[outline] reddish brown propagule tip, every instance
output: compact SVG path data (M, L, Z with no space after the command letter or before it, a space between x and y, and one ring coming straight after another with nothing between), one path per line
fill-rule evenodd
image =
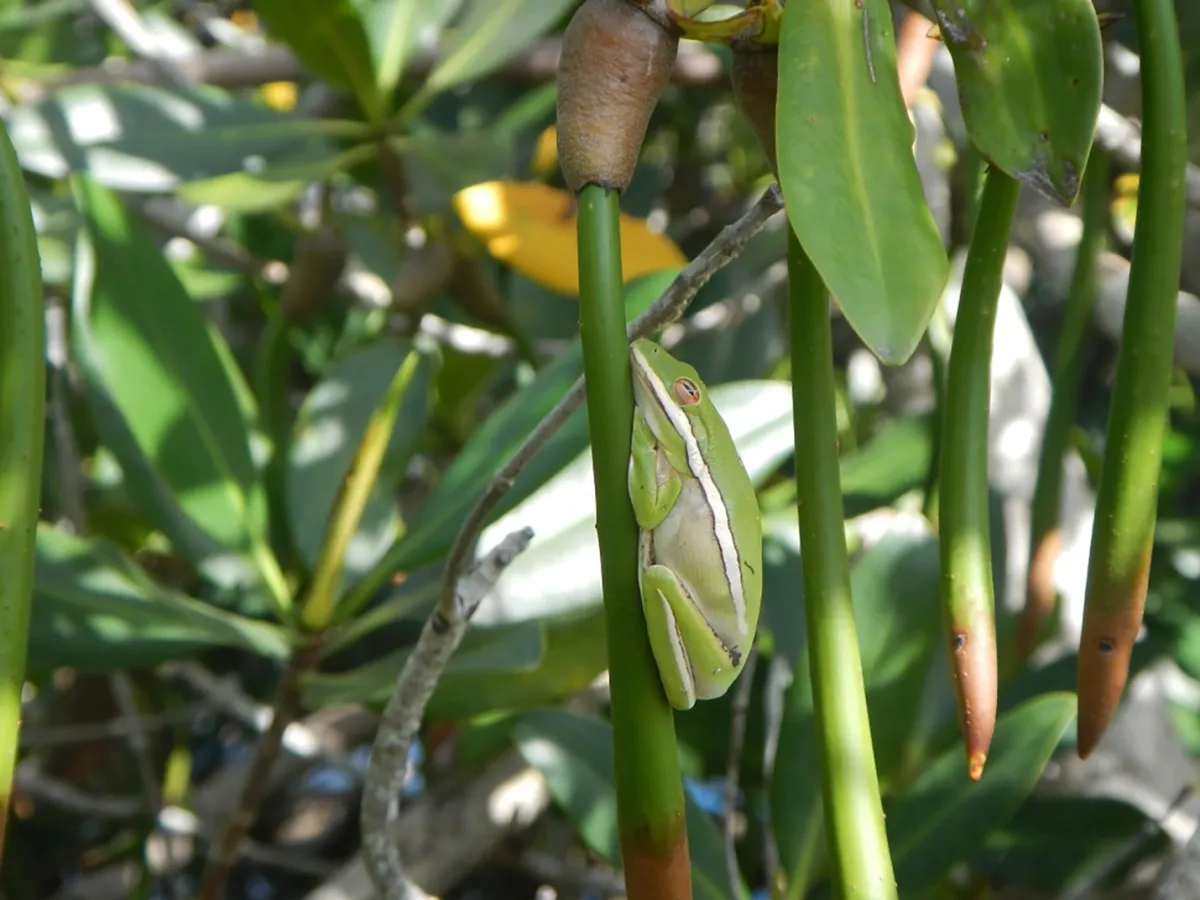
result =
M982 628L972 633L958 628L950 635L950 654L961 729L963 735L969 776L975 782L981 778L994 732L997 710L997 668L994 629Z
M1128 677L1131 652L1142 622L1149 572L1148 564L1143 566L1139 580L1131 589L1124 604L1115 608L1103 608L1089 597L1086 603L1078 656L1077 685L1078 706L1077 727L1077 754L1080 759L1087 759L1100 742L1120 703Z
M560 164L567 186L576 194L591 183L623 192L628 186L639 158L650 117L669 79L677 53L679 39L629 0L586 0L575 13L564 34L558 74L557 139Z

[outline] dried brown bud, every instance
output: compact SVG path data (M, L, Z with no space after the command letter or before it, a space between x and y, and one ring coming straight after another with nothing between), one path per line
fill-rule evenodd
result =
M650 118L669 79L677 51L678 39L629 0L586 0L575 13L564 35L558 74L557 136L560 164L568 187L576 194L591 183L623 192L628 186L639 158Z

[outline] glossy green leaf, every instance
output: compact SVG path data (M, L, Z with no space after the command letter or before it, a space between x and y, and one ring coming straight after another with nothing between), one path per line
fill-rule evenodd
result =
M235 553L251 553L265 530L265 500L251 456L246 421L216 344L220 336L208 327L199 308L184 291L157 246L111 192L86 176L78 177L77 195L84 217L77 260L73 313L75 346L90 392L102 441L116 454L134 490L145 487L146 515L184 550L210 557L194 530ZM171 519L163 487L194 526L192 530ZM123 423L112 422L115 410Z
M53 179L74 172L85 172L106 186L127 192L167 192L182 183L243 171L248 159L263 166L304 164L334 156L338 151L331 138L366 134L363 123L322 121L273 110L251 100L232 97L227 92L203 86L173 87L130 84L114 85L91 84L65 87L38 103L17 106L4 115L24 169Z
M891 531L862 555L851 569L851 590L859 638L877 772L884 783L911 762L915 749L909 744L931 666L940 615L937 542L922 518L901 517ZM813 876L824 828L818 782L814 775L817 760L817 747L806 649L800 656L784 714L771 789L773 819L781 860L789 871L789 880L806 882Z
M406 466L423 438L430 411L436 358L431 354L413 349L412 341L382 338L339 360L307 395L299 411L289 451L286 481L286 501L292 538L306 565L313 568L321 549L329 518L371 416L383 401L395 374L410 353L418 352L420 357L402 404L382 466L355 536L348 547L341 580L355 580L377 563L396 538L401 524L395 495Z
M887 826L899 887L909 897L926 890L956 862L968 859L985 841L989 834L1005 826L1031 793L1077 711L1073 694L1056 693L1043 695L999 717L985 772L980 782L972 783L962 762L962 746L954 745L929 764L887 810Z
M1067 206L1073 202L1079 191L1100 109L1103 80L1103 48L1099 24L1092 0L931 0L941 36L952 56L964 121L972 140L984 157L1012 177Z
M555 709L536 709L525 713L513 726L513 738L526 761L544 774L552 797L575 826L585 844L611 864L620 865L620 851L613 769L612 730L606 721ZM692 867L693 897L699 900L729 900L731 881L725 862L722 840L714 820L707 815L690 795L685 795L688 842Z
M287 44L306 65L323 78L354 93L368 119L380 122L384 112L383 99L378 91L372 67L370 46L364 25L353 0L254 0L253 5L273 35Z
M397 86L409 61L422 44L432 44L444 26L459 10L462 0L359 0L351 0L360 14L370 48L376 86L382 96L387 97Z
M574 4L577 0L471 0L471 5L450 33L439 62L431 72L422 91L432 95L484 76L526 49L529 43L553 27Z
M208 647L234 647L275 659L285 659L289 651L286 635L279 628L220 610L156 584L115 546L101 540L83 540L43 523L37 533L33 614L30 635L30 664L42 670L63 666L85 671L113 670L152 665Z
M777 136L779 178L791 227L850 325L883 363L904 364L915 350L939 300L949 274L949 261L932 214L926 203L912 151L913 130L899 90L891 12L887 0L813 0L786 6L780 40Z

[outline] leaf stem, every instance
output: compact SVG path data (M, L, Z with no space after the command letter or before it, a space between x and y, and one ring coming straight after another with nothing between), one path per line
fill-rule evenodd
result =
M988 441L993 334L1007 248L1018 192L1018 183L996 167L987 174L962 281L947 372L939 467L939 533L946 646L951 666L970 778L980 779L994 733L997 703L997 665L988 488Z
M619 193L590 183L579 194L578 241L579 245L580 325L585 377L590 399L587 409L592 448L597 523L607 635L618 820L629 900L692 896L681 777L672 711L667 701L652 654L641 604L637 572L638 530L629 498L627 482L634 410L624 308L619 227Z
M1140 628L1149 575L1173 358L1173 341L1186 207L1185 180L1187 161L1186 100L1179 34L1172 0L1140 0L1136 4L1136 26L1142 61L1141 78L1143 121L1142 168L1126 307L1106 443L1097 494L1078 668L1078 755L1084 759L1095 749L1121 699L1128 674L1130 654Z
M788 257L792 337L792 385L795 416L796 474L806 620L813 701L819 742L820 773L834 895L855 900L892 900L897 894L884 820L866 701L863 672L853 612L840 481L831 326L826 286L789 228Z

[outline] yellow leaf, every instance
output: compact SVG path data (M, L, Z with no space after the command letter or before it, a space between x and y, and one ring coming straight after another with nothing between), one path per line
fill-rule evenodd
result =
M572 193L535 182L494 181L473 185L456 194L453 199L454 208L467 230L483 241L493 257L538 284L565 295L578 295L578 258L575 199ZM622 255L623 277L626 282L649 273L686 264L687 258L670 238L649 228L645 220L622 213L619 221Z

